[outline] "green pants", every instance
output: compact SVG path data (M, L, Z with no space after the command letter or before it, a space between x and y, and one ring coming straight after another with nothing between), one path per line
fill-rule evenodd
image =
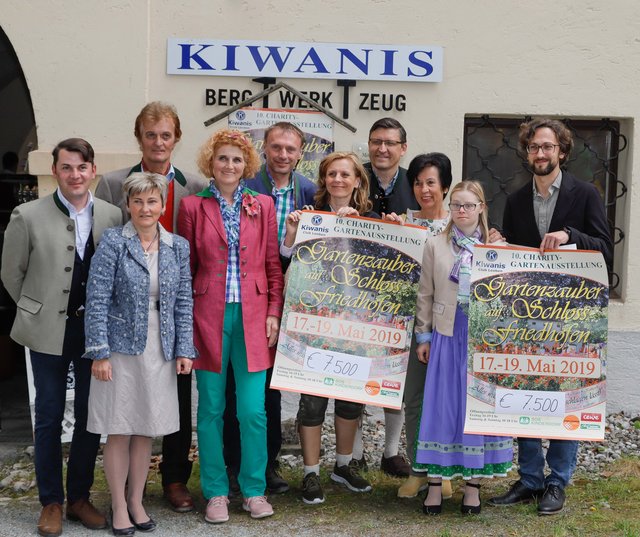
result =
M231 360L236 383L237 417L239 422L241 439L241 462L238 480L244 498L263 495L266 487L265 474L267 462L265 394L266 371L248 373L245 339L242 317L242 308L240 303L228 303L225 307L223 334L221 374L197 369L196 373L199 396L197 415L197 428L202 492L207 500L215 496L228 496L229 486L223 454L223 417L225 406L225 394L228 365Z

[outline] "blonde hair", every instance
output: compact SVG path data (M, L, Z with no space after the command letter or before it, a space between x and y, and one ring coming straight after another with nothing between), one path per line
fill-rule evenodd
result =
M473 180L463 180L455 185L449 192L449 199L451 200L454 194L459 191L468 191L475 195L479 201L483 204L483 209L479 216L479 225L481 232L481 242L486 243L489 237L488 216L488 211L484 191L480 182ZM447 237L453 225L455 225L451 217L443 232Z
M369 198L369 177L365 169L356 154L351 152L333 152L324 158L321 162L319 167L318 190L315 195L315 207L319 209L329 203L330 195L326 188L326 176L328 168L335 161L344 159L348 160L352 163L356 177L359 179L359 185L353 191L350 202L350 206L356 209L360 215L368 213L372 207L372 203Z
M260 161L259 156L248 136L240 131L228 129L223 129L213 133L201 148L197 158L197 165L200 171L205 177L213 178L213 161L216 151L223 145L231 145L239 148L242 152L245 163L242 178L251 178L256 174L260 167Z
M130 196L132 196L146 192L158 190L164 208L166 205L167 191L168 189L166 177L160 174L148 172L136 172L127 177L122 186L122 190L125 197L127 206L128 206Z

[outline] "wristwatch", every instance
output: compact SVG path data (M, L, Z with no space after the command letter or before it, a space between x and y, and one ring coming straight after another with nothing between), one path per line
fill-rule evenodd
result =
M571 235L572 237L571 229L565 226L564 228L563 226L563 230L568 236L568 244L571 240Z

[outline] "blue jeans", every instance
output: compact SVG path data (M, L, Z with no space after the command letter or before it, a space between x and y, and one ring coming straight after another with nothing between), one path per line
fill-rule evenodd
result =
M541 439L523 438L518 438L519 453L518 458L520 479L527 488L534 490L542 489L551 484L565 488L568 484L575 469L579 444L577 441L563 440L550 440L546 457L546 461L550 469L550 474L544 477L545 458L542 448L542 443Z
M91 373L92 360L81 358L84 348L83 329L81 319L77 327L68 322L64 348L61 356L30 351L36 393L35 404L35 469L40 501L43 506L53 503L64 504L61 437L66 397L67 376L70 362L74 363L75 381L74 414L75 422L67 467L67 498L69 502L89 498L90 489L93 483L95 462L100 440L100 435L87 432L88 401Z

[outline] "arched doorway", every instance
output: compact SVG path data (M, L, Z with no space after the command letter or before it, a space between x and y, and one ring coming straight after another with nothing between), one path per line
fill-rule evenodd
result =
M37 148L36 123L29 89L17 55L7 35L0 25L0 159L0 243L1 249L5 230L12 208L36 194L33 185L37 183L35 177L29 176L26 164L29 151ZM15 314L15 304L0 284L0 444L30 442L31 432L24 354L23 349L8 338ZM0 459L4 451L0 449Z
M2 121L0 128L0 155L4 155L8 151L13 151L19 155L18 172L26 173L27 152L37 147L37 140L35 118L30 94L25 77L16 54L6 34L0 25L0 117Z

